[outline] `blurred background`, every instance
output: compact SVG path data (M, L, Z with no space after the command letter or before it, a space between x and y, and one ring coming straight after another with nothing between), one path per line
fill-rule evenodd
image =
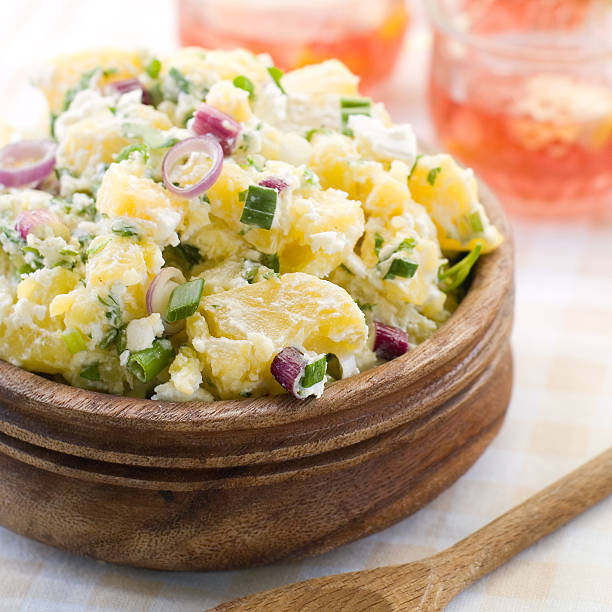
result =
M385 102L395 122L411 122L424 146L451 152L489 182L512 217L516 247L515 383L513 399L500 434L471 470L430 505L396 526L317 558L241 572L173 575L106 566L37 544L0 528L0 610L107 610L198 611L235 596L318 575L410 561L445 548L612 444L612 55L611 0L185 0L5 0L0 3L0 142L48 129L44 98L28 85L28 77L50 56L98 46L149 48L161 57L183 43L217 47L245 46L270 53L285 69L337 55L362 76L364 94ZM448 611L610 612L612 599L612 500L606 501L468 590L448 607Z

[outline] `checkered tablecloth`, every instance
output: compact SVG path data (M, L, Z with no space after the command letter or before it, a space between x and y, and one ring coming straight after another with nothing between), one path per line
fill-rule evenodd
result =
M67 554L0 529L0 611L47 612L198 612L221 601L310 577L411 561L446 548L612 444L612 202L608 221L600 223L515 223L517 258L517 297L514 335L515 385L508 416L497 438L467 474L424 509L387 530L313 559L250 570L216 573L165 573L117 567ZM459 596L447 609L451 612L612 612L612 497L525 552ZM174 43L172 3L167 1L109 0L102 2L68 0L45 2L0 2L0 40L4 68L0 75L0 106L9 114L24 110L20 57L27 66L41 55L104 42L170 48ZM396 117L413 119L422 135L427 136L417 78L410 90L392 84L385 94ZM425 52L427 37L417 32L410 44L410 59Z

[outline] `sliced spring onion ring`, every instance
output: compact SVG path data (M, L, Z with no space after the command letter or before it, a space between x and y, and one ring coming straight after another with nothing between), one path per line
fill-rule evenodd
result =
M396 327L383 324L374 320L374 330L375 334L374 341L374 351L379 359L391 360L404 354L413 347L406 332Z
M286 347L276 355L271 364L270 370L272 374L282 387L295 397L299 399L300 382L303 378L305 369L307 364L302 353L297 349L293 347Z
M0 149L0 184L8 188L17 187L38 183L48 176L54 168L56 145L53 141L46 139L24 140L9 144Z
M455 289L461 285L465 280L479 257L482 249L482 244L478 243L464 258L450 268L438 274L438 278L443 290L448 291Z
M156 339L150 348L135 352L130 355L127 364L127 369L142 383L147 383L154 379L168 364L174 356L174 350L171 342L167 339Z
M216 181L221 173L223 161L223 151L218 141L213 136L205 135L185 139L174 145L165 155L162 164L162 174L164 183L167 189L173 193L184 198L193 198L208 190ZM170 178L171 172L177 163L190 154L196 152L202 152L211 157L211 167L204 177L192 186L182 188L173 184Z
M170 323L185 319L194 314L199 305L203 290L204 282L200 277L174 288L170 296L167 309L166 320Z
M208 134L216 138L221 146L224 155L230 155L235 147L237 138L241 130L240 124L230 116L210 105L202 103L195 114L194 121L191 127L194 132L199 135L204 135Z
M258 185L250 185L245 195L245 201L240 221L245 224L269 230L273 222L276 209L277 197L278 193L276 189Z
M394 258L392 261L387 272L383 278L383 280L391 280L397 277L406 278L412 278L415 274L418 268L418 264L414 262L401 258Z

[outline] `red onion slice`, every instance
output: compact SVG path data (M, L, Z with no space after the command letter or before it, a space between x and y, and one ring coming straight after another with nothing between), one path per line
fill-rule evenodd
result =
M45 139L37 140L24 140L7 145L0 150L0 183L6 187L16 187L39 183L52 171L55 165L55 155L56 145L53 141Z
M70 236L70 232L67 226L61 222L56 214L46 209L31 209L20 213L16 219L14 227L24 240L27 240L27 236L32 233L41 237L41 233L37 232L38 228L50 227L54 234L63 237L68 240Z
M404 354L413 347L409 340L408 335L402 330L396 327L391 326L375 321L374 326L375 333L374 350L378 358L386 360L391 360Z
M141 90L142 94L141 100L142 104L149 105L152 103L148 92L137 78L131 78L128 79L111 82L106 88L110 91L115 92L121 95L136 90Z
M153 279L149 285L146 296L146 303L148 314L157 313L161 313L165 331L169 334L173 334L179 331L184 327L185 321L182 320L172 323L165 321L164 316L167 312L169 299L172 292L176 287L185 283L186 281L182 272L176 268L172 267L168 267L162 269Z
M276 355L271 364L270 370L275 379L292 395L299 399L304 399L298 394L301 387L300 382L304 375L306 364L303 354L297 349L293 347L286 347Z
M209 134L213 136L218 140L225 155L230 155L235 147L238 135L240 134L241 127L239 123L230 116L223 112L203 102L197 111L195 115L194 121L191 127L196 134L201 135Z
M209 135L204 135L185 139L173 146L165 155L162 164L162 174L164 183L167 189L173 193L184 198L196 197L211 187L216 181L221 173L223 161L223 150L215 138ZM211 167L206 175L194 185L184 188L178 187L173 184L170 178L171 171L179 161L193 152L203 152L211 157Z
M267 187L275 190L279 193L288 187L288 183L284 180L278 177L271 176L263 179L258 183L261 186Z

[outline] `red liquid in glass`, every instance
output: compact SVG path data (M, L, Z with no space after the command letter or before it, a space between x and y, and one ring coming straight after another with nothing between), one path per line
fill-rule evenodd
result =
M257 22L253 22L249 35L240 34L231 29L232 20L228 20L227 28L216 27L207 21L204 9L198 10L194 3L179 0L179 34L182 45L229 49L242 47L257 53L269 53L278 67L287 70L333 58L337 58L346 64L350 70L361 77L361 84L367 87L386 78L392 70L400 51L409 18L404 2L395 2L384 17L383 21L374 27L352 30L337 23L322 24L319 38L302 39L299 34L300 22L304 15L288 13L286 8L275 16L269 11L262 10L255 18L266 22L267 27L258 27ZM281 29L286 36L276 37L266 35L270 21L276 19L277 29ZM287 31L296 31L296 37L286 37ZM235 15L236 20L245 16Z
M581 215L608 206L612 189L612 115L586 120L570 116L560 117L555 121L537 119L533 115L513 112L512 101L520 84L520 76L514 84L508 78L498 87L492 77L478 89L464 93L461 100L453 99L446 87L440 85L434 75L430 83L430 106L437 132L445 148L463 163L473 168L497 193L510 210L529 215Z

